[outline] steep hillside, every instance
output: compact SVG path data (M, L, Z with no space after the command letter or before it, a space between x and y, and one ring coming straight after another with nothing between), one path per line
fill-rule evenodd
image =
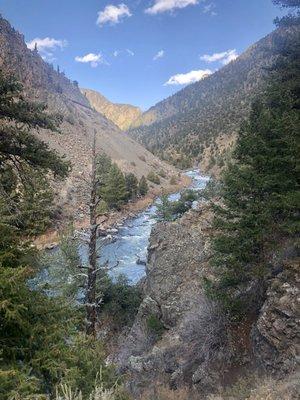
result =
M222 164L227 155L227 150L232 142L241 122L248 116L250 104L255 97L264 90L266 70L272 61L273 48L280 41L286 37L293 37L295 30L282 28L276 30L252 46L235 60L210 76L198 82L192 84L151 108L135 123L140 126L130 131L130 135L139 141L156 154L183 167L190 165L193 161L200 162L204 169L210 169L216 164Z
M129 129L134 122L140 117L142 113L139 108L128 104L119 104L111 102L101 94L95 90L80 88L81 91L87 99L92 107L98 112L104 115L108 119L118 126L121 130L125 130Z
M61 127L61 134L44 131L39 133L43 140L68 158L72 164L72 171L67 181L56 187L60 206L65 210L83 217L87 202L86 179L89 173L90 167L92 135L96 129L98 150L106 153L126 172L133 172L139 177L146 175L151 171L165 170L166 178L161 180L161 185L166 185L169 179L176 171L171 167L160 161L143 147L128 136L104 116L91 108L87 99L80 91L76 81L72 82L62 73L55 71L52 66L43 61L38 53L27 48L23 36L11 27L8 21L0 17L0 69L4 74L16 76L24 85L25 91L28 97L47 103L50 111L61 113L64 117L64 121Z

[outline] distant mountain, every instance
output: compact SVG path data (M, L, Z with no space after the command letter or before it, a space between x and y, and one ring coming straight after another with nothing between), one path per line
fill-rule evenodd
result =
M32 51L27 48L24 40L24 36L19 33L4 19L0 15L0 71L6 75L13 75L23 83L25 93L28 97L37 101L47 103L49 111L58 112L64 116L64 121L61 127L61 133L56 133L45 131L38 133L39 137L70 160L72 164L72 170L69 178L60 185L56 186L57 197L64 210L69 209L72 214L79 215L86 210L87 202L87 192L86 182L88 178L91 164L91 146L93 134L96 129L97 135L98 151L104 151L121 167L124 172L133 172L139 177L153 171L164 171L166 177L161 179L161 184L165 185L171 176L176 173L176 170L155 157L142 146L131 138L103 115L92 109L88 100L81 92L76 81L70 81L63 72L56 70L42 59L37 51Z
M143 114L140 108L127 104L112 103L100 93L94 90L81 88L81 91L87 99L92 107L97 111L116 124L121 130L125 130L129 129L134 122Z
M134 128L129 131L130 135L142 143L155 154L182 167L187 167L195 162L200 163L201 167L207 170L218 164L222 165L227 155L242 121L246 119L249 113L250 105L254 98L265 89L267 69L271 64L273 59L272 50L277 43L288 38L292 40L296 31L292 29L279 28L252 46L235 60L205 79L190 85L152 107L137 120Z

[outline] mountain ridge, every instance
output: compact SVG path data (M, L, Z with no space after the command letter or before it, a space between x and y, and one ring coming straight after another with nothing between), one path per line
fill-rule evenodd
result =
M168 98L158 103L143 114L137 122L135 127L129 130L129 134L144 145L155 154L166 160L184 168L188 167L195 163L199 164L204 171L212 170L214 166L221 167L227 156L241 123L246 119L249 114L251 102L264 91L266 83L266 71L271 65L273 59L272 50L277 42L295 33L293 29L279 28L252 45L234 61L231 62L213 74L202 80L187 86Z
M95 110L102 114L116 125L122 130L126 130L130 128L133 123L141 116L142 112L140 108L129 104L118 103L114 103L110 101L103 95L99 92L92 89L80 88L81 93L84 95L90 104Z

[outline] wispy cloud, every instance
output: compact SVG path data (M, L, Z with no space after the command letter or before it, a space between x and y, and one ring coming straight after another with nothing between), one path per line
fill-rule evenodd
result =
M164 50L161 50L159 51L154 55L153 60L155 61L161 58L163 58L165 54Z
M238 53L237 53L236 49L232 49L223 52L211 54L211 55L206 54L200 57L200 59L209 63L218 62L219 62L224 65L225 65L234 60L238 57Z
M102 26L107 23L114 25L120 23L122 19L123 19L127 17L131 17L132 15L128 7L123 3L122 3L117 6L112 5L108 5L105 7L103 11L98 12L97 25Z
M154 4L150 7L145 10L146 13L153 15L166 12L171 12L176 9L181 9L186 7L190 5L195 5L199 3L199 0L154 0Z
M81 63L86 63L90 64L90 66L94 68L101 64L107 64L103 57L100 53L96 54L92 53L90 53L83 56L77 56L75 57L75 61Z
M124 50L116 50L112 53L114 57L118 57L122 55L123 54L131 56L134 56L135 55L134 51L133 51L130 49L126 49Z
M171 76L169 80L164 84L164 86L169 85L183 85L190 84L205 78L211 74L212 74L212 71L208 69L204 70L194 70L184 74L177 74L173 76Z
M68 44L67 40L57 39L52 38L48 37L44 38L38 38L38 37L31 40L32 41L26 43L27 47L33 51L36 45L36 47L43 59L50 61L54 61L53 52L58 49L63 50Z
M203 9L203 13L208 14L212 16L216 16L217 14L215 10L216 7L214 3L210 3L206 5L205 5Z

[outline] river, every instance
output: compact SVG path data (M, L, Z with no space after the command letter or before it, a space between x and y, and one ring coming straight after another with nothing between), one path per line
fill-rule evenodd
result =
M156 204L161 200L157 199L151 206L134 217L129 219L124 223L118 227L117 231L112 230L112 238L111 242L101 246L101 254L99 260L99 264L103 264L107 263L110 275L114 277L123 273L131 284L137 283L141 278L145 276L145 267L147 256L147 249L152 228L157 222L156 211L157 209ZM203 175L197 170L192 170L185 173L193 180L189 189L199 190L204 188L209 178ZM87 261L87 247L83 243L80 248L80 253L83 260ZM169 200L174 201L178 200L180 196L180 192L169 195Z

